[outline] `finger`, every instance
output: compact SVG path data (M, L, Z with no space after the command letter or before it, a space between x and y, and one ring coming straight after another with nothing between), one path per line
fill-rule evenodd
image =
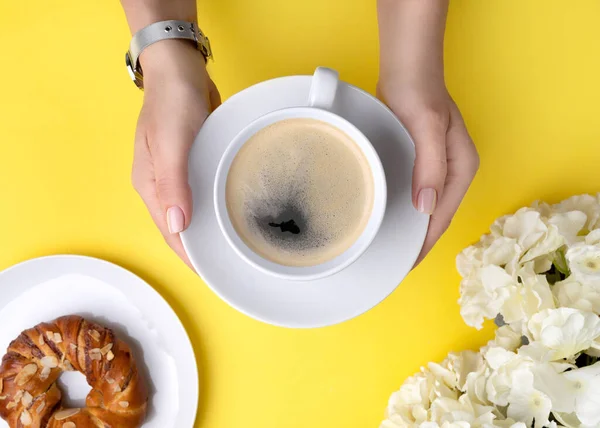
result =
M209 94L211 109L211 111L213 111L221 105L221 97L219 92L214 82L211 78L209 81Z
M449 227L453 217L460 205L479 167L479 159L476 149L458 112L453 116L447 135L447 145L448 167L444 192L435 211L431 217L427 235L423 247L416 264L420 262Z
M424 117L410 126L408 126L415 143L416 156L413 174L413 203L416 209L426 214L433 214L437 204L443 194L447 171L446 136L449 120L442 115L432 114L428 117Z
M150 214L163 236L165 240L172 250L193 270L195 270L188 257L179 235L177 234L171 234L167 227L164 227L167 223L164 212L158 199L154 186L150 185L141 192L139 192Z
M192 211L192 195L188 180L188 155L195 133L189 133L185 131L185 126L179 126L175 123L171 123L169 127L159 129L152 137L158 140L149 144L154 150L152 154L152 160L154 167L156 193L161 207L166 217L166 225L170 234L177 234L185 230L191 221Z
M173 235L169 233L164 211L159 202L156 191L156 184L154 176L151 157L145 139L136 141L132 174L132 180L134 187L144 202L153 220L159 229L168 244L176 253L189 267L194 269L185 251L179 235ZM138 138L145 138L141 134Z

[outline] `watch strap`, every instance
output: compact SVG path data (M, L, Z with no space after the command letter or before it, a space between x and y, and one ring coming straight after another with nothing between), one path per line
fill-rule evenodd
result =
M212 53L209 40L193 22L174 20L168 20L151 24L136 32L131 41L126 57L127 67L131 77L139 88L143 88L143 80L142 71L139 62L139 57L143 50L154 43L168 39L183 39L192 41L204 57L206 61L212 57Z

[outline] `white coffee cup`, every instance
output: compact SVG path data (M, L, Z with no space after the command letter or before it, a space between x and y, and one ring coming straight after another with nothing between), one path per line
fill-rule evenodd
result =
M377 234L385 213L387 193L385 174L380 159L372 145L362 132L349 122L331 111L335 98L339 80L337 71L319 66L313 76L307 106L281 109L262 116L252 122L235 136L224 153L217 168L214 189L214 203L218 222L222 232L229 244L242 259L262 272L287 280L314 280L332 275L344 269L358 259L367 249ZM264 258L249 248L237 233L229 217L226 200L226 187L227 177L234 158L245 143L255 134L262 129L277 122L294 118L309 118L326 122L347 134L361 149L369 164L373 176L374 190L373 209L363 232L350 248L333 259L319 265L299 267L280 265Z

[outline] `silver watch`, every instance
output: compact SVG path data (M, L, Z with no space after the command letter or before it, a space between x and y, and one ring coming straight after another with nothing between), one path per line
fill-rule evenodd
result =
M152 44L165 39L183 39L192 41L200 52L204 57L206 61L212 58L212 51L209 40L202 32L195 23L191 22L175 20L168 20L151 24L138 31L133 37L130 44L129 50L126 54L126 65L130 76L138 88L143 89L143 73L139 61L139 56L144 49Z

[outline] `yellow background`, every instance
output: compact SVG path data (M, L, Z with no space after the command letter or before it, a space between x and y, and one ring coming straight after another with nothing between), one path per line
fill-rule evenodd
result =
M129 182L134 128L143 96L128 79L123 56L130 36L118 1L101 0L70 1L0 0L0 270L32 257L62 253L77 253L104 258L132 270L153 285L171 304L182 319L194 343L201 374L201 394L197 428L287 428L378 427L389 394L426 361L442 359L447 351L478 347L488 339L491 330L477 332L463 325L457 304L459 278L454 266L455 254L486 231L495 218L539 198L556 201L575 193L600 191L600 2L596 0L452 0L446 40L447 83L462 111L482 159L481 170L448 233L427 258L384 303L359 318L330 328L296 331L268 326L244 317L221 301L169 251ZM225 98L256 82L278 76L311 73L317 64L338 68L343 79L374 92L378 70L375 0L203 0L199 6L201 26L212 38L216 59L210 70Z

